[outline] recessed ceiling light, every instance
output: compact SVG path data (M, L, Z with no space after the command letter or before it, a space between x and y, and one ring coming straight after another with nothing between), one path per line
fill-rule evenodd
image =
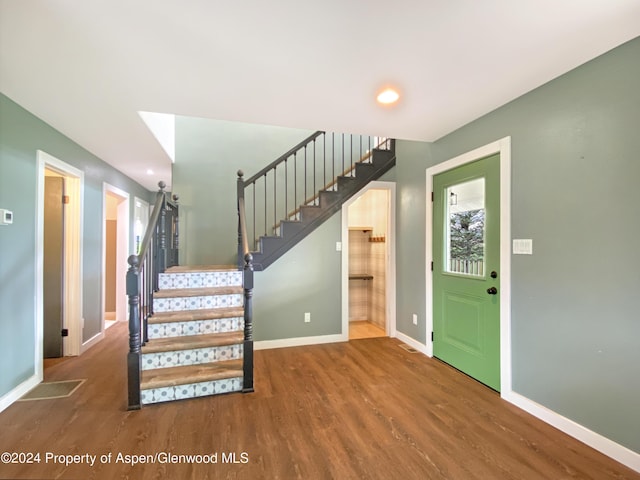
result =
M394 89L389 87L382 90L376 97L378 102L384 105L389 105L395 103L399 98L399 93Z
M154 173L152 169L147 169L146 171L147 175L153 175Z

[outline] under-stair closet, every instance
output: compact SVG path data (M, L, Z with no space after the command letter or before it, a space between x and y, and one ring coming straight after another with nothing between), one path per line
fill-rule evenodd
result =
M369 189L348 207L349 251L349 323L350 339L368 338L388 335L386 295L386 267L388 263L388 230L389 192L383 189Z

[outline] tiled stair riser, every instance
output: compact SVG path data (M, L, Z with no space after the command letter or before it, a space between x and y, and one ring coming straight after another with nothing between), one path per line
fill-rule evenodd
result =
M225 333L244 330L244 320L240 317L203 320L197 320L181 322L174 322L159 324L148 325L148 339L166 338L180 336L189 336L202 334Z
M189 310L195 310L230 307L239 307L243 306L243 294L226 294L224 295L198 296L186 297L158 298L153 299L154 312L171 312Z
M142 356L142 370L146 370L162 368L201 364L242 358L243 348L242 344L231 345L185 350L180 350L167 352L145 353Z
M243 381L242 377L204 382L142 390L141 395L141 400L143 404L149 404L197 397L241 391L243 387Z
M184 273L164 273L159 275L159 289L163 290L187 288L200 288L230 286L242 286L242 271L230 271L228 272L206 272Z

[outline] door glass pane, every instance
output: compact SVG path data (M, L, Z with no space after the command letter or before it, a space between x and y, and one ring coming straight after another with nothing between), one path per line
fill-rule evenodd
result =
M485 235L485 178L480 178L451 186L446 189L446 217L449 227L445 229L446 233L445 246L446 250L445 255L446 261L444 266L446 272L482 277L484 276L485 245L484 239Z

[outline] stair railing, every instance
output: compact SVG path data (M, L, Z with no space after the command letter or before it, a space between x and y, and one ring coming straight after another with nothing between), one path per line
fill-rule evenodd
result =
M275 235L282 219L289 220L297 219L299 205L319 205L318 190L334 190L339 176L354 176L356 163L371 163L373 150L390 150L394 147L391 138L330 133L317 131L248 179L239 178L238 198L242 195L246 200L247 230L250 250L258 250L257 241L260 236ZM239 191L242 182L242 192Z
M240 169L237 173L238 177L237 183L238 209L238 266L243 270L244 306L244 331L243 354L243 393L254 392L253 379L253 313L252 302L254 279L254 274L252 261L253 257L250 251L247 232L246 213L244 191L243 173Z
M129 352L127 357L128 373L128 410L141 409L141 346L148 341L147 328L147 320L153 313L153 292L159 289L159 275L167 268L178 264L179 228L179 217L178 198L175 194L171 199L164 190L167 185L163 182L158 183L159 188L151 217L137 254L131 255L128 259L129 268L126 277L126 291L129 303Z

